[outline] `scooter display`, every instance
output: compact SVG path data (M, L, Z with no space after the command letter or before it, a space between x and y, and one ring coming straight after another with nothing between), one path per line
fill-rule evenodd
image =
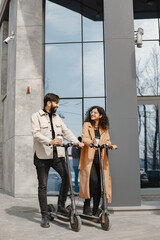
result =
M77 213L75 201L75 197L72 184L72 179L70 166L69 159L68 148L73 146L77 146L70 143L66 143L68 144L62 144L61 146L65 148L65 154L68 170L69 175L70 193L71 203L70 207L66 208L70 211L69 212L68 216L65 216L58 212L56 207L52 204L49 204L48 207L48 217L50 221L53 221L55 217L56 218L62 221L66 222L70 222L71 228L72 230L76 232L80 231L81 227L81 219L78 213Z
M102 196L101 194L102 200L102 206L98 211L98 216L91 215L86 215L81 213L79 214L82 219L83 219L97 223L101 223L101 226L103 230L108 231L110 228L109 213L107 207L107 201L105 188L105 184L103 166L102 149L104 148L108 149L112 149L112 146L110 146L106 144L100 145L96 145L90 144L90 147L95 147L96 149L100 149L100 169L101 173L102 191Z

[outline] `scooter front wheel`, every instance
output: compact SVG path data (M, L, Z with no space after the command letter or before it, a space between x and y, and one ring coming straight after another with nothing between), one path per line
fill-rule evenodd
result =
M81 218L79 216L75 215L74 215L70 217L70 224L73 231L78 232L80 231L81 227ZM73 220L72 218L73 216Z
M110 223L109 219L108 214L103 215L105 216L101 215L101 226L103 230L108 231L110 228Z

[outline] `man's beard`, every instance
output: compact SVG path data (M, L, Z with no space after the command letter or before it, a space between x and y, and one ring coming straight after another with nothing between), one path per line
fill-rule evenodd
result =
M55 107L51 106L51 114L57 113L56 112L57 109Z

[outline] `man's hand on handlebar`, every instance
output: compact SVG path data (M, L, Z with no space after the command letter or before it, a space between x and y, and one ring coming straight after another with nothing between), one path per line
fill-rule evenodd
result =
M62 143L62 139L58 138L54 138L54 139L50 141L50 145L61 145Z

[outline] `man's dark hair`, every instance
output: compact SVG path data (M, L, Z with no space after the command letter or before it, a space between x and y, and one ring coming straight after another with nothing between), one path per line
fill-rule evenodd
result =
M51 93L49 93L45 95L44 100L44 107L46 107L48 101L52 101L55 102L59 101L59 96L55 94Z

